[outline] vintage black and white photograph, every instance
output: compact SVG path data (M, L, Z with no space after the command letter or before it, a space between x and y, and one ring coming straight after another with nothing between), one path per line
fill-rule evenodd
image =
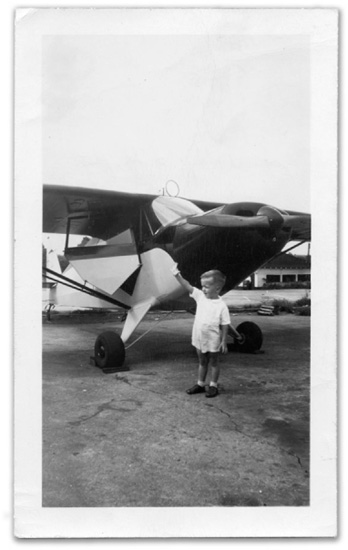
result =
M16 17L16 212L19 262L27 285L16 288L18 305L24 292L31 288L31 315L17 312L17 330L23 329L23 345L16 356L16 435L17 471L15 497L17 512L16 529L18 537L161 537L334 536L336 532L336 368L335 355L337 119L337 64L338 12L330 9L69 9L18 9ZM30 232L30 248L24 245Z

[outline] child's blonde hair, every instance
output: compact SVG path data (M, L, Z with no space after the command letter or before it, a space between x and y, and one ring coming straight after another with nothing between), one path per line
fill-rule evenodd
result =
M221 271L214 269L206 272L201 275L200 279L212 278L214 282L220 286L220 290L222 289L224 285L226 280L226 277Z

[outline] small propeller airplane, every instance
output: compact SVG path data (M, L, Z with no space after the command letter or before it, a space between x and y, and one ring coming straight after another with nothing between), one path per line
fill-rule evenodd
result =
M58 305L81 305L82 301L72 304L71 297L64 304L64 294L59 292L61 284L93 299L96 307L102 304L126 310L127 314L121 335L110 331L100 334L95 341L95 363L106 372L115 369L121 370L125 360L125 344L149 310L154 307L164 308L169 302L179 304L186 292L171 272L174 263L178 264L183 277L195 286L200 286L200 274L211 269L218 269L226 275L224 292L228 292L272 258L281 253L288 242L296 241L295 247L311 239L311 214L283 210L259 202L242 202L227 204L188 200L183 198L163 195L138 194L45 184L43 188L43 232L65 234L65 256L70 264L63 273L44 267L44 275L52 284L52 300ZM243 336L242 341L234 344L240 351L254 352L262 346L262 334L257 324L246 322L237 327L237 332ZM88 236L85 246L70 246L72 235ZM236 333L231 326L231 336Z

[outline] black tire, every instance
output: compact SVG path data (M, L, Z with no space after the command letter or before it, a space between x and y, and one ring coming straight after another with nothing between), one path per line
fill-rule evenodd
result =
M233 343L228 343L227 346L229 351L234 351L248 353L255 353L259 351L262 345L263 341L263 337L262 332L258 325L252 322L246 321L237 326L236 329L242 336L243 340L240 342L235 339ZM232 330L229 330L229 335L233 336Z
M262 332L258 325L252 322L246 321L237 326L236 329L244 338L242 343L236 342L237 349L241 352L248 353L253 353L260 350L263 342L263 337Z
M94 346L95 360L95 364L104 371L110 372L118 370L123 364L125 360L125 349L124 344L119 335L112 331L108 331L99 335L96 340Z

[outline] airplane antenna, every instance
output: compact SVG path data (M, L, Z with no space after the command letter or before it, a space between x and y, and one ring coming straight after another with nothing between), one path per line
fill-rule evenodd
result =
M164 188L163 189L163 195L166 193L168 196L173 197L178 197L180 193L180 188L177 182L176 181L171 179L167 181ZM174 183L174 187L173 185Z

